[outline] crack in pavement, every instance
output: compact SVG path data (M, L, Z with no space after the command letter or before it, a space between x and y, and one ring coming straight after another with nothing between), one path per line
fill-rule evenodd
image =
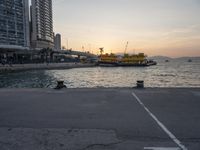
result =
M97 146L103 147L107 147L119 144L126 142L124 141L120 141L118 142L105 144L93 144L89 145L84 148L78 150L86 150L90 148L93 148Z

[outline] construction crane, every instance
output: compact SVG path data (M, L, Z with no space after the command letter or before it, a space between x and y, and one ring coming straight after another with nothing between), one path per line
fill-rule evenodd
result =
M127 52L129 42L127 41L125 48L124 54L128 53Z

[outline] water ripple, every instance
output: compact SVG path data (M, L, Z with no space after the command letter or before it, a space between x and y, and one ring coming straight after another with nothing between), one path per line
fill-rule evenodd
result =
M145 80L145 87L200 87L200 62L190 63L179 63L181 62L165 63L164 62L157 64L159 65L146 68L137 68L132 67L122 68L123 67L115 68L103 68L99 67L93 68L80 68L64 70L50 70L28 71L24 72L12 73L0 74L0 88L52 88L56 86L56 80L64 80L67 87L74 88L82 88L86 87L90 88L95 87L134 87L137 80Z

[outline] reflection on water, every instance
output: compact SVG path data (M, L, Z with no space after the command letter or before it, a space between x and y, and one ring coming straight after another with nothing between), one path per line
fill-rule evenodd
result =
M85 68L62 70L55 70L31 71L12 73L0 74L0 88L11 88L15 87L20 88L50 88L55 87L57 80L64 80L67 87L71 88L94 87L134 87L137 80L145 80L145 87L200 87L200 62L196 61L196 62L189 63L185 61L181 62L182 61L174 61L167 63L161 62L156 66L149 67L145 68L139 67L129 67L121 68L123 67L109 68L103 68L99 67L93 68Z

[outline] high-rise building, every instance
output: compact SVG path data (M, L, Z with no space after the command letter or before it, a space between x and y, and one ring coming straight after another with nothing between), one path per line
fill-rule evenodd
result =
M54 46L55 50L61 50L61 35L60 34L56 34L56 36L54 38Z
M31 13L31 46L34 48L53 48L54 46L53 42L54 38L53 33L53 28L52 9L52 0L32 0Z
M28 0L0 0L0 48L21 48L28 47L30 46L30 42L29 25L29 7Z

